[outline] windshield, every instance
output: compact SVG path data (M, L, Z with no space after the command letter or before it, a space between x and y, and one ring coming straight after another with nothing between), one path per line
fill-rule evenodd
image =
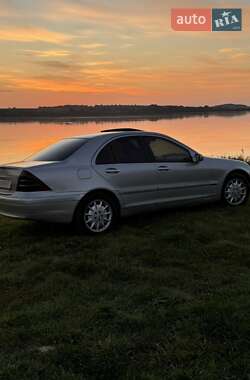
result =
M65 139L55 144L50 146L39 152L27 158L26 161L28 160L35 161L62 161L69 157L70 156L83 145L86 141L85 139L77 138L73 138L69 139Z

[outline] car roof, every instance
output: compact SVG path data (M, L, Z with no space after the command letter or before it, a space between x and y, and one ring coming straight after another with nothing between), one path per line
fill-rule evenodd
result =
M155 132L146 131L134 130L112 130L110 131L106 131L98 133L93 134L89 134L76 136L68 137L69 138L89 139L102 138L110 137L123 136L132 136L149 135L153 135L165 137L171 139L171 137Z

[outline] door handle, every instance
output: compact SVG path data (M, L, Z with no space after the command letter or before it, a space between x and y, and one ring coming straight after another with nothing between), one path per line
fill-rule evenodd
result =
M116 168L107 168L105 171L106 174L116 174L120 173L120 170Z
M161 172L168 171L169 171L169 170L168 166L160 166L156 169Z

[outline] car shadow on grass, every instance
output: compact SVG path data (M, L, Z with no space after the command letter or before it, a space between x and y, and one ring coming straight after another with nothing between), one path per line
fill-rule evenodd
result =
M76 233L72 224L67 224L51 223L32 221L26 222L19 227L23 235L26 234L39 238L45 237L71 237L82 236L96 238L99 236L116 234L122 232L123 228L135 229L135 233L138 228L140 229L149 225L149 224L153 226L164 221L166 219L172 219L174 224L177 217L182 217L191 218L193 216L197 217L207 212L220 212L226 209L218 203L214 203L212 204L205 204L193 206L184 206L159 210L157 211L146 211L142 213L126 217L121 219L117 226L105 234L96 235L82 234Z
M42 238L44 236L58 237L62 236L66 237L66 236L70 237L74 234L74 230L71 224L50 223L35 221L30 221L21 226L23 235L24 234L28 234L34 236L38 238Z
M193 216L197 217L202 214L208 212L221 212L227 208L218 202L216 203L209 203L198 205L194 205L190 206L190 205L172 207L150 212L146 211L142 213L131 216L127 216L120 221L120 226L141 227L146 226L150 223L150 224L159 223L165 219L172 219L174 224L175 218L182 217L190 218Z

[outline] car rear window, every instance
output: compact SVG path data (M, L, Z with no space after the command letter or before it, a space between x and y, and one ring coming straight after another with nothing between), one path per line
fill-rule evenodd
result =
M86 141L85 139L73 138L71 139L65 139L55 144L50 146L28 158L27 160L38 161L62 161L69 157L70 156L83 145Z

